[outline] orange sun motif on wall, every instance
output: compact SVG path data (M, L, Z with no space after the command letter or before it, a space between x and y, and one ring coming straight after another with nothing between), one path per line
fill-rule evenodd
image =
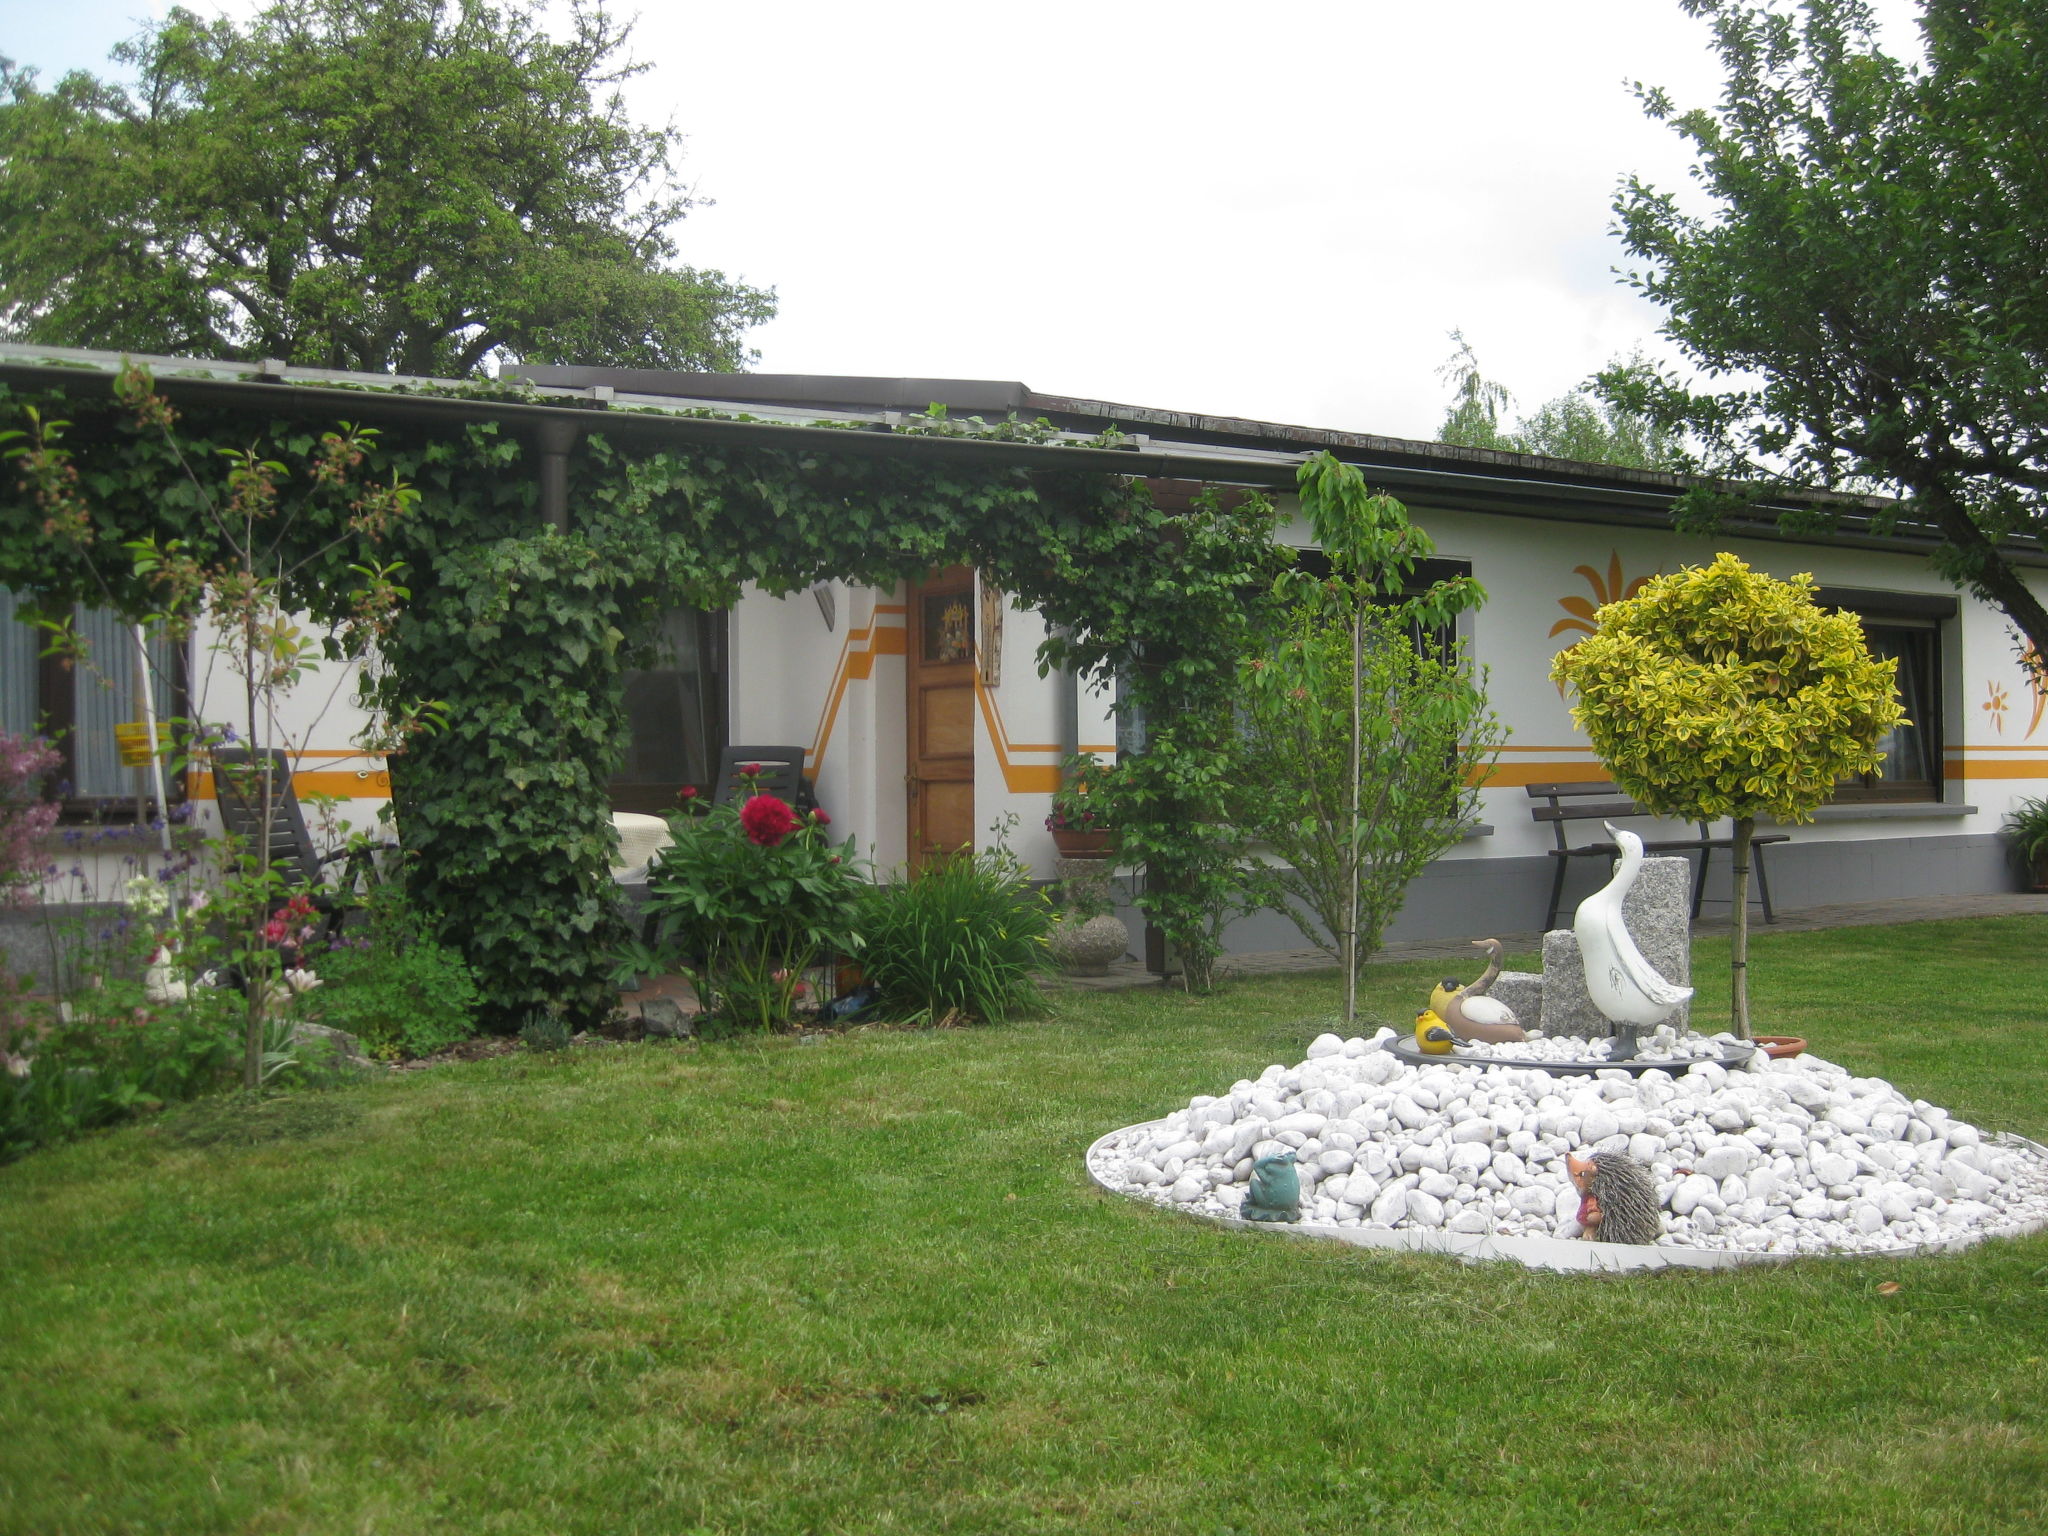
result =
M1548 632L1551 637L1573 631L1580 631L1588 635L1596 632L1598 607L1636 595L1650 578L1640 576L1624 583L1623 567L1617 551L1610 551L1610 558L1605 576L1590 565L1582 564L1575 567L1575 572L1586 580L1595 595L1592 600L1574 595L1559 598L1558 603L1570 616L1556 622Z
M1571 594L1557 601L1569 616L1555 622L1547 634L1552 637L1575 631L1591 636L1597 631L1597 610L1606 604L1636 595L1650 578L1642 575L1626 582L1618 551L1610 550L1610 557L1605 575L1591 565L1583 564L1574 567L1575 572L1586 580L1594 595L1591 599ZM1561 699L1566 696L1565 684L1559 679L1554 684Z
M2045 665L2039 649L2030 643L2021 653L2021 660L2028 687L2033 696L2033 709L2025 736L2031 739L2048 709L2048 664Z

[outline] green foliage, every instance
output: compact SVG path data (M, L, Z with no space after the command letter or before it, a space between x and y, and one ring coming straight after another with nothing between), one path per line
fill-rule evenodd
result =
M960 562L1062 627L1039 657L1103 682L1123 672L1131 701L1154 725L1151 748L1117 773L1134 790L1115 815L1125 855L1149 866L1139 905L1195 961L1190 982L1205 986L1221 914L1240 893L1239 838L1228 812L1235 665L1270 625L1273 577L1287 556L1272 545L1273 509L1262 497L1209 497L1190 514L1156 507L1142 484L1097 473L1019 469L949 460L759 447L628 451L594 431L571 460L568 531L538 524L532 445L486 422L438 429L390 424L364 447L363 477L400 480L418 498L373 551L376 565L404 564L406 596L377 643L384 664L370 685L386 716L404 721L437 700L446 728L412 735L391 761L396 830L406 849L406 888L440 940L461 950L484 995L484 1027L511 1033L537 1008L559 1005L578 1026L597 1022L615 1005L607 957L619 936L606 784L623 754L622 674L644 654L667 607L730 604L747 581L783 593L829 576L885 586ZM131 430L129 414L91 399L0 391L0 414L20 422L29 406L63 411L95 541L180 540L194 560L221 559L226 543L185 469L259 441L310 454L320 441L299 419L193 406L171 441ZM101 601L127 613L155 611L149 583L114 570L107 590L76 546L43 535L44 511L28 488L0 483L0 582L21 590ZM363 535L343 539L345 510L308 497L283 533L290 576L276 586L278 605L327 621L347 617L368 550Z
M447 377L476 373L490 357L713 370L744 365L743 331L773 313L773 295L676 264L675 230L692 203L671 177L682 134L632 122L615 87L640 70L623 56L629 25L581 4L550 30L536 0L451 4L444 0L275 0L243 24L177 9L115 54L141 77L135 93L77 72L43 91L28 70L0 70L0 312L10 333L32 341L203 356L274 357L305 365Z
M1473 349L1460 332L1451 332L1459 349L1439 373L1454 387L1454 397L1437 436L1446 444L1645 469L1671 469L1678 460L1677 435L1639 411L1599 396L1588 386L1545 402L1511 430L1501 420L1513 397L1505 387L1483 376ZM1649 379L1655 372L1639 352L1611 363L1601 377L1608 380Z
M1247 837L1236 823L1233 773L1237 661L1265 645L1279 610L1272 584L1290 557L1272 542L1275 512L1266 497L1208 489L1189 512L1166 520L1145 502L1077 531L1079 546L1096 557L1084 566L1069 555L1062 580L1015 586L1074 631L1047 641L1045 656L1072 661L1104 682L1120 672L1125 680L1125 704L1146 722L1144 751L1127 756L1090 790L1115 830L1121 860L1146 867L1136 904L1178 950L1188 990L1208 990L1226 921L1248 898L1242 866Z
M1596 634L1557 654L1550 675L1578 695L1570 714L1620 788L1654 812L1691 819L1734 818L1732 1028L1740 1039L1750 1036L1747 967L1749 849L1756 816L1806 822L1845 776L1873 771L1885 757L1876 745L1904 718L1895 687L1896 659L1872 659L1855 616L1828 613L1815 605L1810 575L1779 582L1723 552L1712 564L1653 578L1635 595L1599 609Z
M161 1005L148 1004L139 983L114 979L78 994L69 1017L40 1017L19 1004L0 1004L0 1163L45 1144L116 1122L221 1085L236 1062L241 999L221 989L196 988L189 1002Z
M824 814L814 811L802 816L774 795L753 794L745 802L716 806L700 816L681 811L671 816L672 839L649 870L647 907L659 920L663 940L693 971L707 1011L735 1028L765 1030L787 1027L805 974L823 953L856 948L856 915L862 882L852 838L837 847L826 840Z
M2048 176L2044 176L2039 111L2048 89L2048 6L2041 0L1926 0L1921 20L1927 65L1915 69L1876 48L1867 0L1804 0L1797 13L1732 0L1680 0L1691 14L1708 17L1728 82L1718 107L1680 113L1662 90L1638 89L1646 110L1689 142L1710 207L1631 179L1616 205L1625 246L1644 265L1629 280L1667 313L1663 329L1704 377L1603 376L1604 397L1700 444L1690 468L1707 477L1679 510L1699 532L1776 487L1900 494L1903 509L1827 503L1782 514L1783 526L1813 535L1852 517L1882 533L1904 518L1937 534L1936 569L2008 614L2041 654L2048 654L2048 610L2011 563L2004 540L2048 534L2048 265Z
M937 861L901 882L871 886L861 894L856 921L862 943L859 961L865 980L878 989L881 1015L916 1023L980 1021L994 1023L1043 1010L1043 996L1034 979L1050 966L1048 943L1054 912L1045 893L1032 887L1024 867L1005 849Z
M2026 797L2016 802L2006 818L2005 829L2011 837L2017 850L2025 860L2039 860L2048 855L2048 797Z
M532 1013L519 1030L519 1039L528 1051L543 1054L549 1054L566 1050L574 1037L570 1025L558 1008L543 1008Z
M1239 673L1243 716L1240 824L1292 867L1260 866L1249 884L1256 900L1286 914L1320 947L1327 932L1346 970L1346 1016L1355 1015L1356 974L1399 906L1407 881L1456 837L1476 804L1477 771L1490 760L1501 733L1455 657L1448 665L1424 661L1411 651L1410 630L1441 628L1484 599L1484 590L1467 575L1407 593L1415 565L1435 549L1396 498L1372 494L1359 471L1326 452L1305 462L1298 473L1302 511L1332 567L1327 581L1293 570L1274 582L1275 597L1292 605L1288 633L1270 649L1244 657Z
M1109 788L1117 766L1103 764L1094 754L1085 753L1068 756L1062 763L1062 781L1051 797L1051 808L1044 824L1050 830L1096 833L1113 830L1107 818L1105 807L1113 792Z
M1291 918L1313 945L1339 957L1356 890L1357 962L1367 962L1402 903L1408 883L1457 840L1477 809L1478 789L1504 735L1460 650L1445 661L1417 653L1405 615L1371 607L1361 613L1360 734L1357 778L1353 780L1350 729L1353 674L1350 623L1334 622L1321 603L1296 608L1288 635L1272 655L1245 664L1242 821L1272 860L1259 870L1261 903Z
M1876 745L1903 718L1894 683L1896 660L1871 658L1857 618L1817 608L1809 575L1778 582L1724 552L1711 564L1653 578L1635 596L1601 608L1596 634L1557 654L1551 673L1578 697L1570 714L1621 789L1653 811L1686 818L1772 816L1784 822L1807 822L1844 776L1873 771L1884 758Z
M423 1057L475 1034L479 995L471 970L455 951L429 937L423 925L390 887L380 887L372 899L367 930L359 940L353 934L327 953L310 956L323 984L310 995L310 1011L320 1023L354 1034L371 1055Z

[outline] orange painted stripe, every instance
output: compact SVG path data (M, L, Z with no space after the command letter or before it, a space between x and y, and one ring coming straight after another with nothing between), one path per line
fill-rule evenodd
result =
M1951 777L1963 782L1993 779L2048 779L2048 762L2037 758L2005 759L1978 759L1958 761L1949 765Z
M295 771L292 777L295 792L302 797L315 794L358 799L388 799L392 795L388 770L369 770L367 777L358 777L357 772L319 770ZM197 800L212 800L216 798L213 776L209 773L195 771L188 775L188 794ZM333 753L319 755L345 757L357 754Z
M872 623L864 628L849 630L836 663L833 680L811 747L806 751L806 765L814 779L821 770L823 761L849 681L871 678L875 656L881 655L904 655L907 648L907 632L901 625L885 626ZM903 605L876 605L875 613L905 613Z
M1024 765L1011 762L1012 749L992 693L984 686L977 667L974 678L974 691L982 712L1006 787L1010 793L1052 793L1060 787L1062 775L1059 765ZM1046 750L1059 751L1056 746Z

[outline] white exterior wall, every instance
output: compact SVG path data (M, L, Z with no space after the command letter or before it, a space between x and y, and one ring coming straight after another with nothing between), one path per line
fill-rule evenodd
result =
M1494 830L1451 849L1443 862L1544 858L1553 834L1530 819L1526 783L1604 776L1547 673L1554 654L1584 635L1565 599L1599 605L1616 559L1623 583L1730 552L1780 578L1810 571L1822 585L1956 597L1923 557L1755 539L1700 538L1587 523L1413 508L1443 558L1469 561L1489 600L1464 626L1476 660L1488 670L1488 697L1510 732L1495 778L1482 793L1482 818ZM729 734L734 743L801 745L836 836L850 836L884 876L906 856L905 594L831 582L832 624L810 591L779 598L749 590L730 615ZM2000 612L1962 595L1958 617L1941 625L1945 807L1841 806L1793 833L1797 843L1991 836L2019 798L2048 793L2048 703L2026 678L2009 625ZM1035 660L1044 620L1012 605L1003 611L1000 680L977 689L975 822L981 847L1007 815L1018 819L1007 841L1042 877L1052 876L1055 851L1043 824L1059 769L1059 675L1040 678ZM353 744L367 722L353 702L354 668L324 662L281 700L260 741L295 753L300 791L341 795L340 820L368 829L389 800L387 765ZM53 901L106 899L150 857L142 838L88 834L65 845L46 895ZM193 714L247 733L240 685L203 633L191 648ZM1107 688L1082 688L1079 699L1079 746L1113 759L1115 732ZM192 801L201 824L211 821L211 789L201 778ZM1283 543L1309 542L1299 519L1282 524ZM2034 589L2048 594L2048 573L2028 572ZM976 603L977 644L988 645Z

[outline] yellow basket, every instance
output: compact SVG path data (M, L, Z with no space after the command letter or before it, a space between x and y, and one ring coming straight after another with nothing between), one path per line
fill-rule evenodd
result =
M142 722L115 724L114 731L121 765L125 767L147 767L152 760L147 724ZM172 744L170 726L160 723L157 727L157 755L168 757Z

